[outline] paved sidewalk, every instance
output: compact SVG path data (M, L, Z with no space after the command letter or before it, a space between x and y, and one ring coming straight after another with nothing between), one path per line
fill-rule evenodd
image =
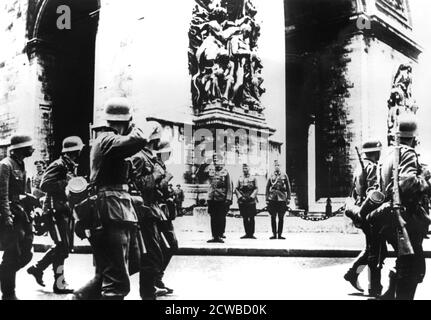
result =
M233 217L227 219L225 243L209 243L205 242L210 238L209 225L209 220L189 216L177 218L174 222L180 248L177 255L222 255L245 256L281 256L304 257L355 257L363 248L365 243L364 237L358 230L354 229L344 217L336 217L323 221L317 222L305 221L296 217L287 217L285 221L284 236L287 240L270 240L270 226L269 217L259 215L256 219L256 239L239 239L243 234L242 219ZM35 251L46 251L51 244L50 237L35 237ZM91 249L87 240L75 239L75 253L90 253ZM431 240L427 239L424 242L424 249L427 257L431 257Z

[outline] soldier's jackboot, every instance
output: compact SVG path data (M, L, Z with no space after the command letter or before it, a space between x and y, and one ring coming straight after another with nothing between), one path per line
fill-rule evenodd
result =
M277 237L277 226L276 219L275 215L272 215L271 218L271 225L273 236L269 238L272 239L276 239Z
M350 283L355 289L361 292L364 292L364 290L360 285L358 280L359 274L360 273L357 273L355 269L352 268L347 271L348 272L344 275L344 279Z
M385 293L380 296L379 299L382 300L394 300L395 298L396 289L397 285L396 273L394 271L390 271L389 276L389 284L388 288Z
M395 295L395 299L398 300L413 300L415 295L416 289L418 284L417 281L410 279L399 279L396 286Z
M162 280L161 279L157 279L155 282L155 286L158 288L167 290L167 294L171 294L175 291L174 290L166 286Z
M40 286L45 287L45 284L43 280L43 274L47 267L52 264L55 258L56 254L56 250L55 248L51 248L44 254L43 258L36 263L36 264L28 268L27 271L28 274L33 275L36 281Z
M370 269L369 278L369 296L376 297L376 298L380 296L383 288L381 284L381 270L379 269Z
M64 265L58 265L60 266L55 265L54 267L53 265L54 271L54 277L53 292L56 294L69 294L74 292L74 290L68 287L68 285L64 277Z
M16 296L15 292L16 280L16 272L9 272L7 273L3 272L0 276L0 285L2 293L2 300L19 300Z
M27 273L33 276L38 284L43 287L45 287L45 284L43 280L43 271L38 268L36 267L38 266L32 266L27 269Z
M282 215L280 218L279 216L278 227L278 239L285 239L282 235L284 223L284 218Z

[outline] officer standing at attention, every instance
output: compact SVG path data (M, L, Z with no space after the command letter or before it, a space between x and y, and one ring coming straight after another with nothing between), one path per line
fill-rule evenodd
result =
M142 131L131 125L132 116L130 104L126 98L112 98L105 104L105 118L110 129L100 134L93 143L90 156L90 162L91 172L90 183L97 191L96 208L100 217L101 228L96 232L100 232L92 243L92 247L96 263L96 269L101 271L102 284L101 293L102 299L110 299L121 300L130 292L130 284L128 268L129 252L132 237L136 237L137 216L132 204L132 199L128 189L128 165L125 159L135 154L145 146L146 140Z
M181 216L183 215L182 210L182 208L184 200L184 193L182 189L180 184L177 184L176 188L174 191L174 196L175 204L177 212L177 216Z
M233 192L232 191L232 185L229 173L224 166L223 160L215 154L213 157L214 167L213 173L210 176L210 183L207 201L208 203L208 212L211 217L211 230L213 238L207 241L209 243L224 243L223 239L226 225L226 216L232 201Z
M422 204L422 198L430 192L430 172L422 169L416 152L414 148L417 144L416 131L417 133L417 124L416 120L413 116L405 115L399 117L399 128L398 132L400 144L399 152L400 150L398 173L399 171L399 187L402 210L401 214L406 223L405 227L407 231L414 254L400 256L396 238L397 231L390 225L385 229L390 231L388 235L388 242L393 246L398 258L396 259L395 272L390 272L390 282L388 290L380 299L414 300L417 285L423 281L426 266L422 243L427 233L430 221L429 217ZM393 174L396 152L397 148L391 147L387 157L382 161L381 172L380 176L381 180L380 186L382 191L386 196L389 203L392 199L393 181ZM389 216L393 216L391 211Z
M31 136L18 134L11 137L11 143L8 151L11 154L0 162L0 241L4 251L0 268L0 283L3 300L18 300L15 294L15 285L17 271L22 268L30 262L32 258L32 253L33 235L31 221L27 211L26 213L20 203L20 197L26 193L26 175L24 159L31 156L34 152L32 140Z
M282 235L283 230L284 216L287 210L287 206L290 202L291 192L290 183L287 174L281 172L279 163L276 159L274 162L274 172L269 178L267 182L266 191L266 197L267 207L268 211L271 216L271 224L273 235L269 239L278 239L285 239ZM277 216L278 218L278 229L277 226Z
M53 291L57 294L66 294L74 292L68 286L64 278L64 262L72 249L73 238L72 209L68 202L66 194L66 187L68 182L71 178L76 176L77 162L84 145L80 137L76 136L72 136L64 139L62 145L61 156L49 165L42 177L41 185L41 190L47 193L47 197L44 204L44 209L46 213L51 215L51 220L52 224L49 228L49 232L55 246L48 251L41 260L27 270L28 273L34 276L39 285L44 286L43 277L43 273L48 266L52 264L54 272L54 280Z
M245 235L240 238L243 239L257 239L254 237L255 227L255 217L257 213L256 206L256 199L258 191L256 178L251 176L250 175L249 168L248 164L243 164L243 175L239 178L235 192L238 200L238 204L240 213L243 218L243 222L245 231Z
M351 267L344 276L345 280L350 282L355 289L362 292L364 291L360 286L358 282L359 275L366 266L369 266L370 275L369 292L369 296L377 296L381 294L382 287L381 282L381 269L383 261L385 257L386 249L386 245L384 241L380 240L380 236L371 230L371 228L366 221L361 221L360 226L365 235L366 241L366 247L359 255ZM369 140L364 143L362 147L362 152L365 156L359 169L355 173L354 182L353 197L357 206L361 206L367 196L367 190L376 188L377 182L377 164L380 158L382 146L382 142L375 140Z
M34 162L36 169L36 173L31 179L31 184L32 194L38 199L39 199L45 196L45 193L40 189L40 185L45 169L45 165L44 161L40 160L38 160Z

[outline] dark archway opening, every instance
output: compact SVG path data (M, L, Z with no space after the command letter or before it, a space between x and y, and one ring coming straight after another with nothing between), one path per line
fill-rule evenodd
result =
M351 183L349 151L350 135L348 129L349 122L347 117L345 100L349 97L349 89L351 85L346 76L349 60L349 40L353 31L349 18L356 10L354 2L341 0L285 0L286 52L286 131L288 172L292 174L293 188L297 195L300 208L306 208L317 200L329 197L344 197L349 193ZM314 126L314 136L308 136L310 126Z
M43 10L35 36L46 44L49 53L44 55L45 58L43 62L45 73L44 85L46 86L45 91L51 102L51 143L49 147L49 153L51 160L55 158L60 154L62 141L66 136L78 135L86 144L80 165L81 174L86 175L89 169L88 158L89 125L93 120L95 44L98 23L99 2L95 0L76 1L70 0L49 0ZM59 29L57 22L62 13L57 13L57 8L62 5L70 7L71 19L71 29Z

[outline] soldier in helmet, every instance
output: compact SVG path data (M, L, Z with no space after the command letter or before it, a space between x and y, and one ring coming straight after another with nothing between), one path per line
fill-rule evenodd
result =
M351 267L344 276L345 280L350 282L355 289L362 292L364 291L358 283L358 276L367 265L370 271L369 296L377 296L381 294L382 287L381 282L381 269L383 261L385 257L386 248L385 241L382 241L378 233L374 232L366 221L361 221L361 226L366 238L366 247L359 255ZM377 164L380 158L382 146L381 142L377 140L368 140L362 146L362 152L365 156L361 161L360 169L355 172L354 181L353 197L357 206L361 206L367 195L367 191L376 187L377 183Z
M132 165L130 180L142 198L140 203L135 199L135 206L137 210L140 228L146 249L146 253L142 254L140 273L140 295L143 300L155 300L157 296L172 293L172 289L167 289L162 280L163 273L171 257L164 242L171 240L169 231L173 231L173 227L165 203L165 199L169 193L168 186L172 176L166 169L163 161L168 160L163 157L164 151L170 152L168 146L161 141L161 125L154 121L148 121L145 126L145 131L148 131L149 137L147 146L143 148L129 159ZM173 234L176 243L168 242L170 248L177 247L175 235Z
M245 235L240 238L245 239L257 239L254 237L255 225L255 217L257 213L256 206L256 198L258 190L257 186L257 182L255 177L250 176L249 168L248 164L243 163L243 175L239 178L235 192L237 196L240 213L243 218L243 222L245 231Z
M92 247L96 265L97 277L101 283L101 298L107 300L122 300L130 291L130 284L128 268L129 254L131 239L136 236L137 216L132 204L132 198L129 192L128 181L129 165L125 159L135 154L145 146L147 142L144 133L133 125L130 104L126 98L112 98L105 103L105 118L108 128L100 133L92 145L90 160L91 171L90 182L97 192L96 208L100 218L100 226L92 231L90 242Z
M167 187L167 181L173 178L172 174L166 168L165 162L169 160L172 151L169 142L165 141L160 141L156 152L157 162L164 171L163 180L158 186L159 193L161 196L160 202L163 203L166 214L166 219L158 220L158 227L162 241L161 245L164 261L161 272L159 273L155 283L156 288L166 292L166 294L172 294L174 290L166 285L163 280L165 270L166 270L173 256L178 251L178 242L174 228L173 221L176 217L177 213L174 200L174 194Z
M77 166L77 162L84 145L80 137L76 136L70 136L63 140L61 153L60 157L49 165L42 177L41 184L41 190L47 193L47 197L44 204L44 210L51 215L52 223L49 228L49 232L55 246L48 250L42 259L28 269L27 272L34 276L39 285L44 286L43 275L44 271L48 266L52 265L54 273L54 277L53 292L59 294L66 294L74 292L68 286L64 278L64 263L70 252L73 248L71 246L73 242L73 219L71 207L68 201L66 193L66 187L70 179L76 176Z
M287 209L287 205L289 204L291 195L291 191L289 179L286 173L281 172L279 163L276 159L274 162L274 172L269 178L267 182L266 189L266 197L267 207L268 211L271 216L271 223L273 236L269 239L285 239L282 235L283 230L284 216ZM277 226L277 216L278 218L278 229Z
M388 290L380 299L389 299L410 300L414 299L417 285L422 282L425 275L425 259L422 244L423 240L426 236L430 221L428 214L424 209L421 201L424 195L429 194L430 190L430 172L421 167L415 148L417 141L417 122L413 115L404 115L399 118L397 135L400 143L400 148L391 147L386 158L382 162L380 173L380 189L386 196L388 205L391 201L393 194L393 177L394 165L397 149L399 150L399 164L398 168L399 180L399 187L402 210L401 214L406 223L405 227L407 231L414 254L400 256L396 238L397 231L394 227L393 221L386 223L382 229L388 241L394 248L397 255L395 271L390 273L390 282ZM382 213L392 209L384 204L379 208ZM396 216L390 212L389 217Z
M226 225L226 216L230 206L232 203L233 190L230 176L224 165L223 159L219 156L215 154L213 157L214 165L213 173L210 177L210 184L207 201L208 203L208 212L211 217L211 229L213 238L207 241L210 243L214 242L219 243L224 243L223 239Z
M26 212L20 202L20 197L26 193L26 175L24 159L31 156L34 151L32 139L29 135L17 134L11 137L11 141L9 149L9 156L3 159L0 163L0 241L4 251L2 261L0 265L0 283L3 300L17 300L15 293L16 272L32 260L32 249L33 237L31 221L28 212Z

